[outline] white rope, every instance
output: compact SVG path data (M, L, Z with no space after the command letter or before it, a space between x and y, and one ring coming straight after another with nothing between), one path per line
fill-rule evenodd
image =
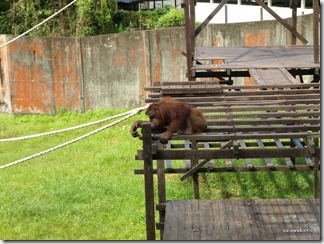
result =
M8 167L13 166L18 164L29 160L40 156L48 153L66 146L76 142L90 136L102 131L123 121L135 115L141 111L147 108L148 105L146 105L146 106L135 109L130 113L124 117L118 120L107 125L97 129L84 135L77 138L64 143L59 145L43 151L38 153L24 158L2 166L0 166L0 169L3 169Z
M21 140L34 138L44 136L55 134L78 129L97 124L105 122L116 118L121 117L128 114L133 113L134 110L130 111L129 111L116 115L103 119L97 121L91 122L85 124L72 127L59 130L42 133L31 135L18 137L12 138L8 138L0 139L0 142L5 142L16 141Z
M52 15L35 26L23 33L6 43L0 46L0 48L4 47L13 42L17 40L27 34L33 30L37 28L55 16L66 9L67 8L73 4L77 1L79 0L74 0L67 5Z

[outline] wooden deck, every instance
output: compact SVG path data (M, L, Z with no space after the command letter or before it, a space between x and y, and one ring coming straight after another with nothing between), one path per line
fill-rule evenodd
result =
M259 199L257 200L217 200L219 201L205 200L169 201L166 204L166 219L163 239L166 240L320 240L320 199Z
M315 64L313 61L313 47L309 45L306 46L256 46L250 47L246 46L238 47L197 47L195 52L194 59L199 61L208 60L220 60L224 62L223 64L195 64L192 68L196 70L207 69L239 69L262 68L283 68L287 69L306 68L320 68L320 63Z
M315 74L314 69L319 69L321 64L313 62L313 46L269 46L249 47L245 46L239 47L200 47L196 48L194 56L194 64L192 68L195 72L197 76L205 72L213 72L221 77L224 77L224 70L228 73L233 73L234 70L241 70L241 76L251 76L255 84L265 85L286 84L293 84L298 82L293 75L291 75L287 70L298 70L299 74L303 74L300 70L306 71L310 74ZM242 69L248 72L246 73L242 73Z

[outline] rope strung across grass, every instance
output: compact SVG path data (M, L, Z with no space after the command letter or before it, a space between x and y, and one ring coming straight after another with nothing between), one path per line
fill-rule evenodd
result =
M40 156L51 152L71 144L86 138L90 136L100 132L121 122L137 114L148 107L148 105L146 105L146 106L135 109L129 112L125 117L121 118L118 120L107 125L97 129L84 135L64 143L38 153L19 160L13 162L2 166L0 166L0 169L4 169L11 166L17 165L17 164L25 162L29 160Z
M13 42L19 39L33 30L37 28L51 19L61 12L65 10L67 8L73 4L77 1L79 0L74 0L67 5L55 13L38 24L25 32L16 37L8 42L3 44L3 45L0 46L0 48L4 47Z
M0 142L6 142L22 140L27 139L36 138L38 137L50 135L64 132L72 130L74 130L101 123L126 115L127 115L133 112L132 111L128 111L117 115L96 121L87 123L85 124L72 127L59 130L42 133L26 136L11 138L0 139Z

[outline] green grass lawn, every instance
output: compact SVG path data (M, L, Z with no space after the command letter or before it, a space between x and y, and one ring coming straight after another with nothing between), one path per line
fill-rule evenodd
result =
M136 151L142 147L140 140L132 138L129 132L130 127L134 120L146 118L143 113L83 140L45 155L5 169L0 170L0 240L139 240L146 239L145 222L144 185L142 175L134 175L134 168L142 168L143 162L135 160ZM248 198L313 198L312 187L313 178L311 172L269 173L261 172L249 173L204 174L200 178L201 192L201 199L216 199L229 198L233 199ZM101 110L94 112L89 111L83 114L71 113L62 110L57 116L41 115L34 115L14 116L0 114L0 138L9 138L56 130L98 120L127 110ZM110 122L77 130L49 136L13 142L0 142L0 166L47 149L85 134ZM167 199L193 199L192 183L190 178L182 182L179 175L167 175Z

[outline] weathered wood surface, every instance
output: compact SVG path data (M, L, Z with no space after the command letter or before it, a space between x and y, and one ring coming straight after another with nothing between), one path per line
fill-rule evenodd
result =
M247 46L237 47L197 47L195 51L194 58L196 60L218 60L225 61L221 64L197 64L193 65L193 70L208 70L217 68L218 69L240 69L263 68L284 68L288 69L303 68L320 68L320 63L313 63L313 46L308 45L306 46L255 46L251 47Z
M299 83L287 70L283 68L261 69L260 68L256 69L252 68L253 69L249 69L250 74L254 83L263 85L284 84L288 84Z
M168 201L166 205L166 219L163 239L166 240L320 240L320 199L258 199L256 200L216 200L218 201L205 200Z
M165 184L163 180L165 174L184 174L179 179L184 180L190 176L195 178L198 174L205 173L277 171L314 171L314 198L319 198L319 169L320 147L319 143L320 131L320 84L284 84L239 86L235 85L223 85L218 82L210 81L197 81L193 82L163 82L146 88L149 93L146 102L155 102L165 96L170 96L180 101L186 102L202 111L208 122L208 128L204 133L193 135L180 135L174 134L167 145L163 146L158 143L159 135L142 135L144 150L139 150L135 159L149 161L151 167L154 160L158 161L158 168L150 169L150 177L158 173L159 206L165 206ZM259 239L265 236L270 238L292 239L294 235L271 232L266 233L264 229L259 230L257 225L252 226L248 220L253 215L246 210L239 213L233 210L233 216L241 214L245 215L243 224L247 225L249 229L243 229L236 228L236 232L230 233L232 227L228 225L229 215L220 216L222 236L216 238L238 238L243 230L247 238ZM206 233L200 234L200 224L209 226L213 219L207 219L200 223L196 215L200 206L196 201L194 206L188 205L170 211L165 213L172 219L176 218L176 212L183 213L186 218L193 219L191 239L205 238L213 236L214 230L206 229ZM151 202L149 210L150 222L149 227L153 234L154 211L151 206L155 199L150 197L146 199ZM219 213L223 213L230 205L201 206L206 209L222 208ZM156 223L156 227L163 233L164 229L164 220L160 217L160 222ZM177 235L177 229L172 228L168 231L174 234L165 234L167 238ZM280 208L272 205L265 210L271 213ZM199 198L199 184L195 184L195 197ZM135 174L146 174L144 169L135 169ZM185 230L185 222L179 222L180 230ZM147 187L145 195L151 195L151 188ZM160 216L164 217L164 209L158 209ZM283 224L285 219L280 215L275 221L282 219ZM306 233L301 238L306 237L313 234ZM199 212L200 216L204 216L204 212ZM150 123L146 123L146 127L150 127ZM308 208L301 204L300 208ZM151 149L144 152L146 147ZM305 215L312 216L305 211ZM243 226L235 222L234 225ZM279 158L283 160L273 160Z

